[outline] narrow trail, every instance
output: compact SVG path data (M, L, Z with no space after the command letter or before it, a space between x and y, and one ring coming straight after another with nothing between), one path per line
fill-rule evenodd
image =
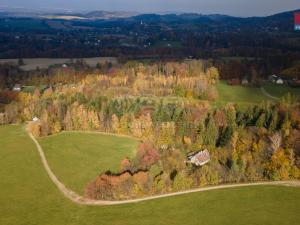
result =
M56 186L63 194L67 198L73 202L77 204L84 205L96 205L100 206L107 205L118 205L122 204L135 203L156 199L174 196L192 193L220 189L232 188L237 187L255 186L262 185L278 185L295 186L300 187L300 181L278 181L262 182L250 183L234 184L230 184L214 186L200 188L183 191L172 193L158 195L129 200L112 201L100 200L96 200L88 199L84 197L79 195L66 187L56 176L51 169L49 165L43 150L39 143L31 133L27 130L29 136L35 144L37 149L43 165L48 175L52 181Z
M260 88L262 92L265 96L274 100L279 100L280 98L270 95L264 88L265 87L262 87Z

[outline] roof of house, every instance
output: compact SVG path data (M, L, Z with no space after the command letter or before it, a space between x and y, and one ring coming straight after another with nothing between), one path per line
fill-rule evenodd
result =
M198 166L201 166L205 164L210 161L210 155L207 149L206 149L202 151L200 151L198 152L189 156L188 155L188 160L189 162Z
M23 87L19 84L15 84L13 88L13 90L18 91L20 91L22 88Z

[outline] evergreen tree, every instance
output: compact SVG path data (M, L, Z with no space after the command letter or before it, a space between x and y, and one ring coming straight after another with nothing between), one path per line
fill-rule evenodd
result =
M129 132L129 116L128 114L124 114L121 118L119 122L120 129L120 133L124 134L128 134Z
M230 141L233 133L233 128L230 126L228 126L223 132L219 142L219 145L223 147L227 145Z
M236 111L233 105L228 105L225 112L228 126L231 126L232 128L236 127Z
M265 126L265 120L266 122L265 117L265 113L261 113L261 114L258 118L255 124L257 126L255 127L261 128Z
M275 131L277 129L278 123L278 113L277 111L273 111L273 113L271 115L269 122L268 129L271 131Z
M205 127L204 122L205 121L201 120L196 131L196 143L197 147L199 147L203 145L205 137Z
M218 138L218 130L215 124L214 118L211 114L208 119L208 120L206 128L205 138L204 143L209 146L215 146Z
M284 119L281 125L281 130L283 131L284 137L286 137L290 135L291 122L289 117L289 113L287 112L286 111Z

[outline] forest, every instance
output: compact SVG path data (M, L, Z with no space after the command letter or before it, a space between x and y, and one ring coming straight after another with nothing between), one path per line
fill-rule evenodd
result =
M278 101L265 101L258 104L239 105L234 102L216 104L219 94L216 86L220 81L224 68L220 70L220 66L209 60L186 60L181 62L165 62L145 63L133 61L116 66L105 64L99 65L94 70L84 69L84 63L77 62L81 69L68 70L46 74L41 72L34 75L22 74L23 84L37 86L43 84L49 84L43 89L36 88L31 92L8 90L2 87L9 85L7 79L3 79L0 86L4 89L0 92L0 124L18 124L27 123L32 133L38 138L66 131L98 131L132 136L141 140L134 158L124 158L120 163L119 173L106 172L97 176L86 185L85 194L87 198L114 200L135 198L148 195L172 192L214 184L271 180L300 179L300 120L299 99L289 93ZM193 165L186 160L189 155L206 149L210 155L210 162L202 166Z

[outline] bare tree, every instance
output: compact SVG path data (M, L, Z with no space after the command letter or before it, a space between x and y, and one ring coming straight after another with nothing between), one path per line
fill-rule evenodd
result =
M273 135L269 136L270 143L270 147L271 153L273 153L277 151L281 146L282 142L282 135L278 132L274 133Z

